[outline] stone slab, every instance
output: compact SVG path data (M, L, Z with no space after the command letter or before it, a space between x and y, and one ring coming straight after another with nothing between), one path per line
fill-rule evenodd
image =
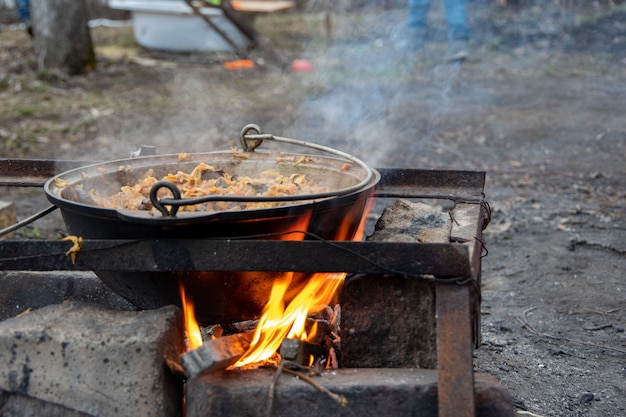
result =
M381 216L376 223L373 234L366 239L369 241L408 242L449 242L452 222L449 214L434 206L427 204L402 199L398 199L391 205L385 208Z
M73 302L49 306L0 322L0 396L0 415L11 415L2 407L14 407L20 403L23 411L34 410L34 415L63 415L61 411L66 408L66 415L97 417L118 417L122 416L143 417L179 416L181 411L182 384L166 365L166 359L177 361L184 345L180 310L173 306L139 312L107 310L99 306Z
M132 311L136 309L133 305L109 289L93 272L85 271L47 271L43 272L21 271L0 271L0 321L13 317L29 309L36 309L46 306L61 303L67 301L75 301L100 305L107 309Z
M312 378L319 384L332 393L343 396L347 402L343 406L327 394L303 380L290 374L282 374L276 383L270 411L268 410L270 386L275 370L267 369L223 371L187 381L187 417L221 416L225 415L255 417L329 416L340 417L397 417L402 416L425 417L437 417L437 397L436 392L438 373L433 370L407 369L388 369L341 369L324 372L321 376ZM513 417L513 406L511 397L495 378L485 374L475 374L477 417Z
M0 416L5 417L88 417L89 415L78 411L69 409L60 405L44 401L34 398L4 391L0 391Z

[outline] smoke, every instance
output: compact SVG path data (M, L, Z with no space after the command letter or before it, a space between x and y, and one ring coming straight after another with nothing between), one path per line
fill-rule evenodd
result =
M372 166L379 167L401 166L419 167L421 155L441 149L461 161L465 158L452 147L438 142L438 135L450 113L458 111L454 98L461 65L445 63L446 43L436 38L421 51L414 52L402 49L406 38L406 10L369 12L357 20L358 26L343 26L335 33L332 45L319 52L307 52L316 59L316 66L322 74L317 82L324 86L320 93L308 98L297 110L298 116L287 129L291 135L308 138L353 154Z
M194 67L187 70L176 71L170 76L161 74L163 89L148 92L148 99L142 102L130 103L128 108L116 109L116 123L110 124L104 119L98 126L100 148L97 152L101 159L105 154L110 158L126 158L134 145L147 145L156 146L158 154L172 154L184 152L204 152L229 149L236 144L233 140L236 129L243 127L237 112L237 103L243 98L233 97L232 92L224 92L224 87ZM137 97L146 97L145 86L139 85L136 89L144 89Z
M569 39L557 30L572 19L569 7L551 14L538 7L529 7L502 17L483 0L468 2L473 36L472 47L479 52L480 58L472 57L463 65L445 63L447 40L445 17L440 2L433 0L430 16L429 41L423 50L413 53L402 49L407 13L405 7L387 11L367 8L346 13L330 13L331 33L325 33L326 10L306 17L318 21L319 32L310 34L311 44L302 43L303 49L298 57L310 60L316 71L312 73L273 73L270 62L265 69L246 74L232 73L224 81L224 73L215 78L211 74L221 71L219 62L206 62L206 68L196 64L186 66L184 58L170 77L162 74L164 88L152 94L162 97L164 110L156 113L136 102L123 111L133 116L123 118L114 130L104 122L98 126L104 149L98 149L98 156L108 153L123 157L127 155L132 144L142 143L157 146L159 153L198 152L227 149L238 144L238 133L246 123L258 123L265 132L323 144L353 154L374 167L452 167L464 169L483 169L490 161L501 157L488 145L494 141L506 141L511 122L499 117L499 105L526 95L523 82L515 80L550 60L552 51L567 48L556 41ZM507 80L508 99L499 95L497 87L498 80ZM466 66L474 74L484 71L484 80L469 79L464 75ZM539 91L534 101L545 102L549 93ZM490 55L489 48L502 52Z
M313 74L297 73L275 75L262 72L257 83L243 77L251 76L234 73L223 83L224 73L214 78L211 72L220 70L220 62L207 62L207 69L195 63L186 66L185 56L175 62L176 70L159 74L163 86L148 92L148 100L141 102L129 102L126 108L114 109L117 123L109 123L106 117L98 124L98 149L94 149L93 160L126 158L135 145L145 144L156 147L159 154L224 150L238 145L238 133L246 123L258 123L266 132L322 144L353 154L373 166L381 167L402 164L410 166L424 149L432 149L444 115L451 105L449 98L458 77L458 68L438 65L445 51L445 44L437 36L445 36L445 29L434 31L433 42L420 57L401 50L405 34L406 9L329 14L324 10L317 18L322 22L330 15L331 33L319 33L309 46L305 44L300 56L311 60L316 70ZM442 23L442 9L433 2L434 24ZM330 43L320 47L320 39L330 35ZM144 90L138 97L146 94L146 86L139 82L135 88ZM235 85L240 77L242 88Z

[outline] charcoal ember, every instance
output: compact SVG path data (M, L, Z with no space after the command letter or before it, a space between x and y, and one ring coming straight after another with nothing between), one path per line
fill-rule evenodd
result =
M296 339L284 339L279 350L282 360L286 360L304 366L308 366L319 361L328 355L327 349L320 345Z
M202 336L202 340L209 340L213 338L218 338L223 336L224 334L224 327L218 324L218 325L207 326L205 327L200 327L201 334Z
M307 321L307 328L312 328L314 325L318 327L313 338L308 341L313 344L323 345L325 340L331 333L330 323L328 320L324 320L308 318Z
M240 333L244 333L254 331L258 324L258 320L247 320L245 321L237 322L228 324L222 326L225 332L229 334Z

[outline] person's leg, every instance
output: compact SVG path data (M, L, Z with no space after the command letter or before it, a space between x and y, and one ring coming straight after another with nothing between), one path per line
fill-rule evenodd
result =
M470 29L467 22L467 13L466 0L443 0L445 10L449 36L450 40L468 40L470 37Z
M27 23L30 22L30 9L29 0L16 0L17 6L19 21L23 23Z
M468 41L470 37L470 29L467 22L466 0L443 0L448 28L448 36L449 40L447 57L446 59L451 62L463 62L468 56Z
M409 0L408 20L407 21L406 49L411 50L420 50L425 46L428 23L428 13L430 6L430 0Z
M428 13L430 6L430 0L409 0L408 19L407 25L412 28L425 33L427 28L428 22Z

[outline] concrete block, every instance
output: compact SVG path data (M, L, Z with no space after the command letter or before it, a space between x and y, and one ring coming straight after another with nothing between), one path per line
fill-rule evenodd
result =
M61 303L65 301L76 301L93 304L98 304L107 309L124 310L131 311L136 309L133 305L111 290L92 272L86 271L0 271L0 321L13 317L28 309L38 309L45 306Z
M173 306L139 312L106 310L98 306L71 302L46 307L0 322L0 394L5 401L0 401L0 415L9 415L1 408L21 403L25 410L34 410L33 415L70 415L97 417L130 417L179 416L181 411L182 385L166 365L166 358L177 362L184 345L180 310ZM62 414L59 410L68 411Z
M434 369L437 363L435 289L434 285L414 278L358 274L347 277L340 294L340 303L342 307L341 367L378 368L391 368L412 367ZM419 242L449 242L451 220L449 214L429 205L400 199L384 210L375 227L375 232L366 240L370 241Z
M4 417L39 417L43 416L48 417L89 417L89 415L78 411L69 409L60 405L44 401L34 398L4 391L0 391L0 415Z
M264 417L270 415L274 417L289 417L293 416L308 417L326 416L343 417L395 417L404 416L437 417L437 387L438 373L433 370L403 369L341 369L325 372L319 377L311 377L320 385L332 393L342 397L347 401L342 405L324 392L301 379L289 374L282 374L276 383L270 413L268 409L270 405L269 398L271 381L275 371L267 369L223 371L187 381L187 409L186 417L231 416ZM513 417L513 407L510 395L495 378L482 374L475 374L477 417Z
M14 203L0 200L0 229L4 229L13 225L17 222L17 211ZM14 232L0 237L0 239L6 239L10 238L14 236Z
M347 279L341 291L340 302L342 309L341 336L341 353L340 362L342 367L377 368L395 368L410 367L434 369L437 363L435 303L435 285L408 278L391 276L356 275Z

